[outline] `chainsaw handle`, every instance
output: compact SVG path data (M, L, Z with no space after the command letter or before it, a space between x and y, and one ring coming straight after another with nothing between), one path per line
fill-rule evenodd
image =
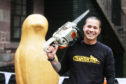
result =
M50 37L49 41L48 39L44 46L44 48L43 48L45 52L50 52L48 49L49 46L51 46L51 43L52 45L55 40L56 39L52 37L51 39Z

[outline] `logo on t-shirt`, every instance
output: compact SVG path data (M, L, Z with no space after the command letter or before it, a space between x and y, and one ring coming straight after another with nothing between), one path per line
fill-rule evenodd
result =
M83 56L74 56L73 59L74 61L83 62L91 63L100 64L100 61L92 55L89 56L91 57Z

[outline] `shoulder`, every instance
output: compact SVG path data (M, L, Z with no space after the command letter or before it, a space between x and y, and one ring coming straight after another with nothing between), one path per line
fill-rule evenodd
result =
M107 45L100 42L97 42L98 46L104 50L110 52L113 50L108 46Z
M70 43L70 45L68 47L70 48L75 47L81 44L81 41L80 40L76 40L76 41Z
M76 50L80 49L81 45L81 42L79 41L77 41L71 44L67 47L66 51L69 52L78 51Z

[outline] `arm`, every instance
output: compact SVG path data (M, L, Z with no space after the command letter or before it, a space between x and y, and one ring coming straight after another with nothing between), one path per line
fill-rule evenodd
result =
M61 70L61 66L60 61L59 63L56 59L53 61L51 61L51 63L56 72L59 72Z
M58 49L58 46L54 45L52 45L48 48L49 52L47 52L47 55L48 59L52 65L56 72L59 72L61 68L61 66L60 62L56 60L54 55L55 55Z
M105 75L107 80L107 84L114 84L115 78L115 69L114 58L112 50L108 51L108 52L106 56L105 63Z

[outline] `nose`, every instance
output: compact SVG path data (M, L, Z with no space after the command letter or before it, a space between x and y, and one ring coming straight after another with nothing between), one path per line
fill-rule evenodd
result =
M92 31L90 32L94 31L93 27L92 27L88 29L90 30L88 31Z

